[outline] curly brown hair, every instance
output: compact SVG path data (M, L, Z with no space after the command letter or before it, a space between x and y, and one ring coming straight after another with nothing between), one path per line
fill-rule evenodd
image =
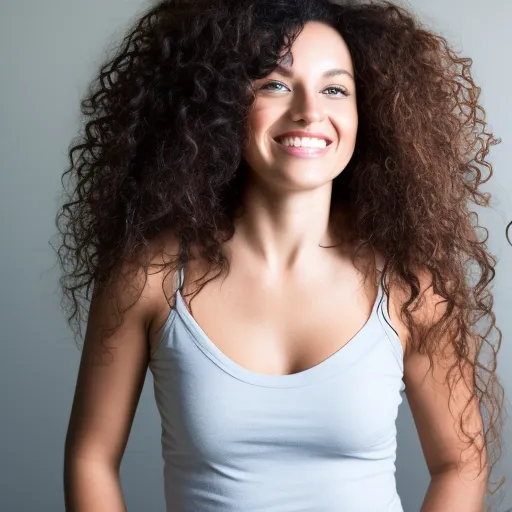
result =
M351 235L345 240L358 251L369 247L385 257L384 275L410 292L400 311L416 349L429 355L431 367L439 336L450 328L457 360L451 369L450 391L458 371L471 364L470 401L477 398L485 421L485 445L480 447L492 469L501 455L501 440L503 389L496 374L497 355L501 342L501 332L496 326L489 283L494 279L496 259L477 235L478 223L472 224L468 201L487 207L490 197L478 188L492 176L492 166L486 159L490 146L501 142L489 132L479 100L480 91L471 75L472 59L457 56L444 38L423 27L411 13L387 1L269 0L167 0L151 8L138 19L112 57L102 67L80 109L87 120L84 131L69 147L70 166L61 179L68 177L70 190L56 218L60 239L58 255L62 269L63 307L69 308L68 323L81 338L81 320L93 288L106 288L121 277L131 279L127 268L148 271L155 252L155 243L167 232L180 241L178 254L163 265L170 272L193 258L192 249L211 267L226 268L230 265L220 248L234 233L235 220L248 170L242 156L245 123L254 98L251 82L271 73L307 21L320 21L333 27L342 35L352 55L355 73L359 125L354 155L344 170L333 180L332 205L350 208ZM420 295L419 272L430 275L433 288L446 305L443 316L433 325L421 325L411 313ZM480 266L480 276L469 284L469 262ZM474 326L482 317L488 317L491 326L482 334ZM477 440L464 430L463 412L459 419L461 430L472 445ZM485 345L491 349L486 362L482 358ZM494 342L489 334L494 328L498 335Z

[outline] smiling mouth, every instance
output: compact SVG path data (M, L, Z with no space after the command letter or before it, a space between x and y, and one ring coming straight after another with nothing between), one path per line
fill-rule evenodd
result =
M327 154L330 151L329 144L325 146L292 146L279 143L277 139L272 139L276 144L275 148L279 153L279 154L283 153L295 157L303 159L320 158Z
M272 139L277 143L284 146L283 141L284 138L278 137ZM332 143L333 142L327 139L319 139L321 140L325 140L326 144L325 148L326 147L330 146ZM286 147L313 147L311 146L285 146Z

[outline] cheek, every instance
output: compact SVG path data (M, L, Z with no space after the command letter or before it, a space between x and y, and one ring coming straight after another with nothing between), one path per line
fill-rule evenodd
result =
M349 111L345 112L343 116L339 120L338 126L341 132L341 137L355 138L358 128L358 118L357 109L354 108Z
M353 108L352 108L349 116L350 122L354 129L357 130L359 119L357 107L357 106L354 102Z
M246 152L253 152L257 146L259 141L263 140L263 139L270 128L271 120L269 119L268 110L267 111L261 108L255 107L252 111L246 122L245 135L245 148Z
M264 109L255 105L249 117L247 125L253 137L261 137L262 132L268 129L269 121L268 109Z

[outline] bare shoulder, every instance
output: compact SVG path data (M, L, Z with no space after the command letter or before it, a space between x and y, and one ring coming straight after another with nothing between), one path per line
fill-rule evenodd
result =
M443 298L434 293L432 285L432 277L428 270L420 267L413 270L420 284L420 296L421 300L418 309L411 313L415 322L423 325L433 322L437 316L441 314L440 304ZM388 311L392 322L396 330L401 342L404 354L404 361L409 358L411 351L410 333L407 326L401 317L401 310L404 304L409 298L410 293L409 289L396 283L389 283L389 293L388 300L389 306ZM384 263L384 259L381 254L376 254L376 264L378 269L382 270Z
M392 323L398 335L400 343L401 343L404 356L404 360L407 355L409 350L409 330L401 318L400 311L403 304L407 297L405 291L397 286L395 285L389 287L388 304L388 312ZM378 270L382 271L384 264L384 258L378 252L375 257L376 265Z
M415 323L422 325L430 325L438 319L442 314L442 308L443 298L436 294L433 289L432 282L432 277L427 269L415 268L414 271L415 275L418 279L420 288L417 309L411 313ZM401 314L401 310L405 302L409 299L410 293L409 289L396 283L390 286L389 295L389 311L390 317L399 335L404 351L404 361L408 359L411 354L412 344L410 340L411 334L408 327L402 319Z
M174 305L172 298L176 290L177 278L175 269L170 270L166 265L175 260L179 252L179 242L176 236L170 232L164 232L156 239L151 242L152 259L148 271L146 287L146 294L151 303L151 312L148 323L148 342L151 351L157 342L157 335L170 313Z

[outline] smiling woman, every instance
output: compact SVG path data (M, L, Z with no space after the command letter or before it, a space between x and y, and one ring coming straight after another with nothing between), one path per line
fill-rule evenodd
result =
M353 155L357 134L358 120L356 88L352 61L349 49L339 32L325 23L309 22L294 41L292 50L269 75L253 82L255 97L247 123L248 135L244 159L261 180L276 190L316 189L317 201L328 204L331 192L332 181L341 173ZM297 131L297 123L302 129Z
M87 119L84 135L70 147L70 196L58 215L63 290L71 306L70 325L80 327L82 300L90 302L84 346L66 441L65 486L67 511L125 511L118 472L148 366L153 374L156 401L161 418L167 512L298 512L404 512L395 482L396 416L405 391L432 479L421 512L481 512L493 465L499 459L502 389L494 370L500 342L478 332L475 322L486 316L495 324L489 284L494 275L494 260L472 224L468 203L489 201L479 189L490 145L497 142L488 131L468 60L456 56L444 38L424 29L410 13L386 1L268 0L168 0L150 9L127 34L124 44L102 68L81 108ZM472 262L482 270L480 280L469 286L467 269ZM485 361L478 358L485 344L493 349Z

